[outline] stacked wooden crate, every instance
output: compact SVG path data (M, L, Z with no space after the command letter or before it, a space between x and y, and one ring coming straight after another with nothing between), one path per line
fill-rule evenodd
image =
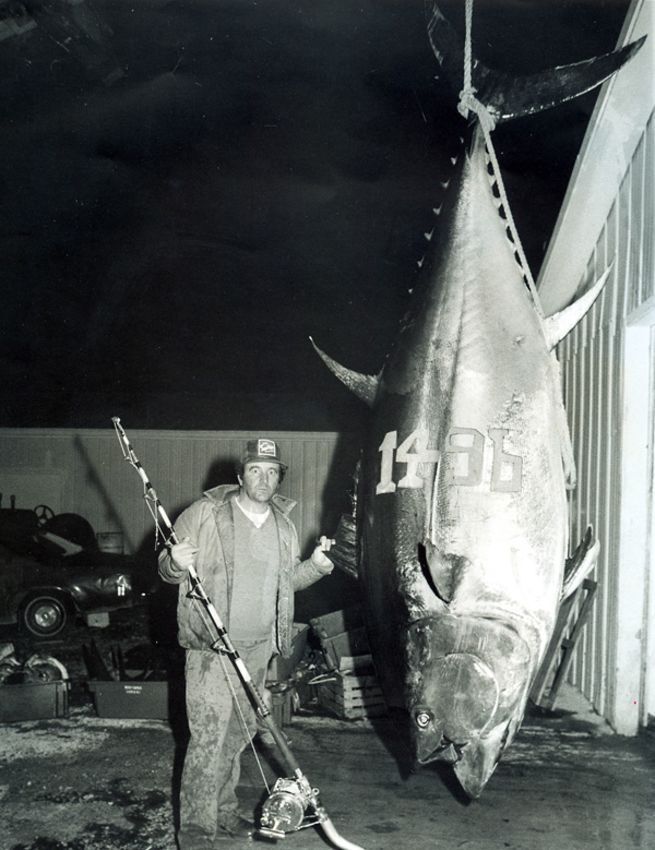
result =
M332 672L330 678L317 686L318 700L319 704L340 718L350 720L382 716L387 713L387 707L374 670L370 663L370 656L362 656L353 658L343 657L341 668ZM350 662L355 662L360 665L348 670Z
M374 670L360 609L346 609L312 619L311 624L319 639L329 672L316 687L317 698L320 705L340 718L350 720L381 716L387 714L387 707Z

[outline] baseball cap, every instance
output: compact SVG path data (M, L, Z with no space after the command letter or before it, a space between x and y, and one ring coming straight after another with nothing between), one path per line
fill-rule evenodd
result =
M264 461L272 463L277 463L282 469L287 469L287 465L281 461L280 457L279 446L275 441L267 438L259 438L247 442L245 451L242 457L242 462L244 465L249 462Z

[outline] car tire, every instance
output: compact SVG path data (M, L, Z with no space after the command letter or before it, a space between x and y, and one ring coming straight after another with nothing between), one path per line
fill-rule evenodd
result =
M32 596L25 601L21 609L20 620L21 627L33 636L40 638L50 638L60 634L66 629L70 622L70 616L69 609L64 599L56 595L44 593Z

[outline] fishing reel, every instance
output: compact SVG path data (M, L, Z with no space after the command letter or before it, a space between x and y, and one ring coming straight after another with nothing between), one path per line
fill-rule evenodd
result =
M314 799L317 792L311 789L306 779L299 779L277 778L272 790L263 805L258 832L264 837L277 840L285 837L286 833L297 831L305 826L314 825L305 821L305 812Z

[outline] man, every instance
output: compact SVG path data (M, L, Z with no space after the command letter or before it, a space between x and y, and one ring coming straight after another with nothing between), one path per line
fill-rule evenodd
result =
M326 554L333 542L323 537L308 560L300 562L297 532L288 515L296 503L277 492L287 467L280 459L279 447L273 440L262 438L247 442L236 485L222 485L208 491L181 514L175 525L179 543L160 553L159 572L164 581L180 585L178 600L178 638L186 653L186 701L190 736L181 783L179 850L209 850L219 841L249 835L253 825L239 814L236 790L240 773L240 758L247 742L245 726L250 737L256 733L256 715L229 659L210 649L210 633L203 620L204 609L188 598L187 571L192 564L258 689L262 691L269 659L276 653L289 654L294 610L294 591L304 589L332 571L333 565Z

